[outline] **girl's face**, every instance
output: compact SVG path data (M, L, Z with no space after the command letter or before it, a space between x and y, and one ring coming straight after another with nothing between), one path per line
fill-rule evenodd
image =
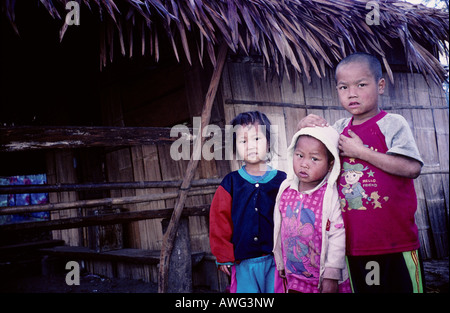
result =
M268 145L267 140L265 136L265 127L255 124L253 125L242 125L237 128L236 133L236 148L237 152L242 159L248 164L255 164L259 163L266 162L266 158L268 151Z
M324 144L315 138L308 136L300 136L298 140L294 151L293 162L294 171L299 180L299 191L304 191L312 189L317 186L331 169L334 161L329 162L326 148Z

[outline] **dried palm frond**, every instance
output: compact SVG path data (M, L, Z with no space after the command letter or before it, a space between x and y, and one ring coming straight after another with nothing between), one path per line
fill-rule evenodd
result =
M133 52L133 34L141 34L141 54L149 53L159 59L159 39L164 31L178 60L180 50L191 64L192 49L197 49L198 58L203 59L205 49L211 60L215 65L214 47L224 41L233 52L258 53L262 55L265 64L281 75L290 73L288 67L292 66L298 74L304 73L309 81L311 69L320 77L324 76L326 66L333 66L348 54L357 51L365 51L380 57L391 80L393 75L386 56L393 40L398 40L402 43L408 66L437 81L445 80L445 72L436 56L440 53L448 56L448 49L443 42L448 41L449 20L447 12L397 0L374 1L378 7L372 8L379 10L379 25L367 25L366 18L370 10L366 8L368 0L185 0L78 0L81 5L85 5L92 12L98 11L100 18L104 25L101 52L101 67L106 65L106 53L112 59L113 34L118 34L122 54L131 56ZM51 16L57 20L65 15L65 0L40 0ZM17 32L14 11L15 0L5 0L2 4L2 9ZM61 40L64 35L67 26L63 25L60 32ZM431 53L424 47L432 47L436 50ZM124 46L127 37L128 49Z

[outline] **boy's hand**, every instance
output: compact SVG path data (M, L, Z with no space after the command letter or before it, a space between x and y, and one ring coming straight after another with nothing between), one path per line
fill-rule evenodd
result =
M219 270L223 272L229 276L231 276L231 266L229 265L220 265L218 268Z
M297 125L297 127L296 131L298 131L303 128L306 127L311 127L318 126L323 127L328 126L328 123L324 118L314 114L310 114L301 119Z
M279 270L279 276L282 278L286 278L285 272L284 268L283 270Z
M350 130L349 129L348 133L350 137L348 137L344 135L340 135L339 141L339 145L340 155L343 156L349 157L360 158L360 151L365 148L363 142L357 134Z
M322 282L321 291L321 293L337 293L338 291L338 281L336 280L324 278Z
M413 179L418 177L420 174L422 166L420 162L414 159L401 155L392 155L376 151L364 146L363 142L357 134L349 130L349 137L340 134L339 143L340 155L343 156L353 158L357 158L367 162L390 174Z

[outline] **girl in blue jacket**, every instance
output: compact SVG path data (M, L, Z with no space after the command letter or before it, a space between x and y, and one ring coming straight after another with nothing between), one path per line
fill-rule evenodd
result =
M218 269L231 276L230 292L266 293L275 291L275 275L278 275L272 253L273 243L273 213L275 201L280 184L286 177L285 173L272 168L268 164L268 159L270 143L270 122L265 114L257 111L242 113L235 117L231 123L233 127L233 149L245 164L238 171L234 171L226 175L217 190L212 201L210 212L210 239L211 251L215 255Z

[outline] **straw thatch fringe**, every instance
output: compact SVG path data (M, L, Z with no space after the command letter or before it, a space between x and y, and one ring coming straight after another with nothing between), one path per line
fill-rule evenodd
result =
M330 67L350 53L363 50L377 55L383 62L389 77L393 82L392 70L386 58L386 51L392 48L391 43L393 39L401 41L406 59L409 67L437 81L445 80L445 72L436 56L439 52L448 55L448 49L444 43L448 38L449 21L447 12L393 0L379 1L356 0L352 1L334 0L283 0L255 0L251 1L237 0L170 0L133 0L121 1L105 0L99 1L77 0L92 12L98 14L102 24L100 55L102 67L113 60L113 47L116 33L123 55L133 56L136 43L133 39L140 38L141 54L149 53L159 60L161 32L166 34L178 61L181 48L188 62L192 62L192 51L196 51L198 57L202 62L205 50L214 66L216 61L214 47L224 41L233 52L257 53L262 55L266 65L274 69L279 76L290 75L289 65L293 66L297 74L305 74L309 82L311 69L320 77L325 76L325 66ZM53 18L63 20L67 12L65 8L66 0L39 0ZM14 0L5 0L1 6L15 31L19 32L14 13ZM62 39L68 26L64 23L59 34ZM433 47L436 51L430 52L424 47Z

